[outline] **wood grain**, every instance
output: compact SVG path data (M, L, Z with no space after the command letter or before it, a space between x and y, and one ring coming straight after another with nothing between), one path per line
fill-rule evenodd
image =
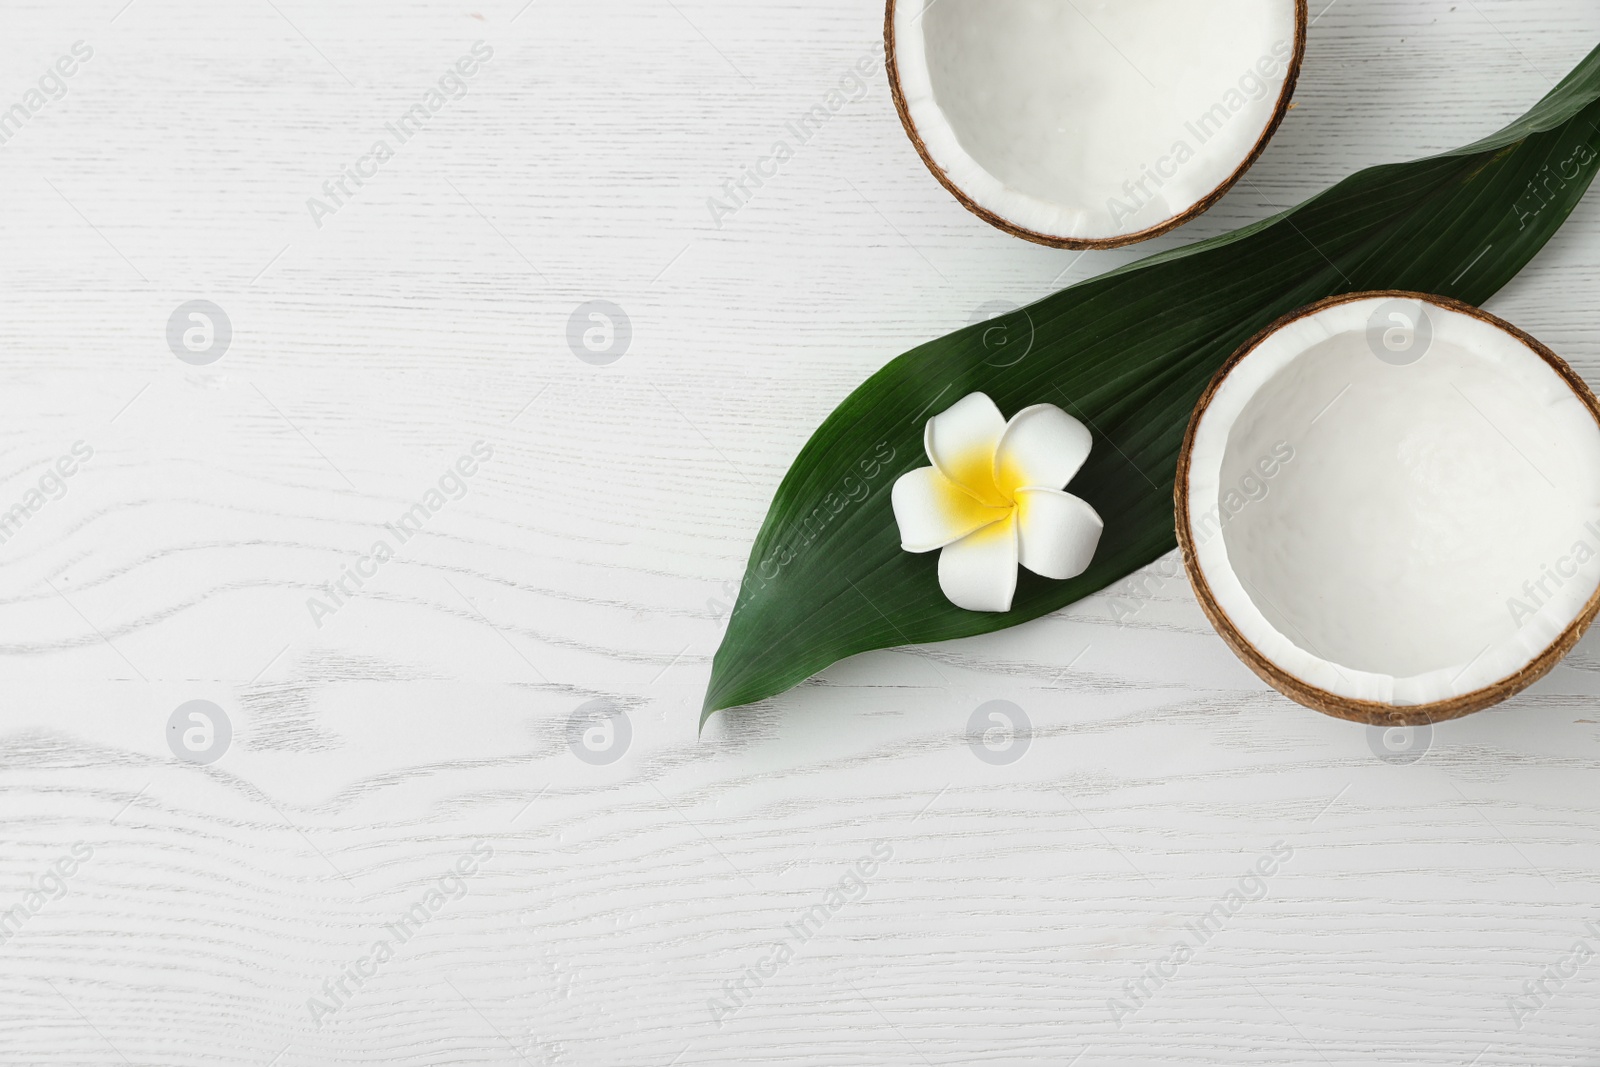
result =
M861 657L696 737L696 713L729 596L774 487L811 428L873 368L997 300L1018 304L1123 262L1263 217L1363 166L1467 143L1518 115L1600 39L1600 10L1574 0L1338 0L1314 16L1296 108L1248 178L1204 218L1145 247L1082 255L1026 245L973 219L928 176L900 129L881 74L719 228L705 205L873 46L883 11L859 0L368 3L17 0L2 15L0 106L18 100L79 39L95 54L1 151L0 511L26 498L47 465L83 440L94 456L0 548L0 907L30 911L0 947L0 1064L520 1064L598 1067L724 1064L1238 1064L1579 1065L1595 1062L1600 962L1547 980L1600 913L1592 872L1600 858L1600 646L1592 636L1551 676L1504 707L1437 728L1420 763L1379 760L1366 730L1297 708L1254 679L1210 630L1175 567L1004 635ZM1593 197L1492 309L1600 381L1592 297L1600 280L1600 208ZM319 229L306 205L480 39L494 58ZM320 627L306 607L480 440L494 457ZM1119 1028L1110 1007L1280 841L1293 858ZM494 855L320 1025L308 1006L480 842ZM192 367L167 349L167 319L192 298L217 302L235 330L222 360ZM622 360L593 367L568 349L568 317L593 298L625 307L634 338ZM233 725L231 748L204 767L174 757L167 719L189 699L213 700ZM1019 762L986 764L967 743L973 710L999 699L1024 709L1033 737ZM598 698L625 710L632 741L616 763L585 763L569 745L574 710ZM819 904L827 922L718 1025L709 1006ZM827 895L880 842L893 856L835 909ZM92 853L35 912L28 895L79 842ZM1543 1005L1519 1024L1508 1002L1544 977Z

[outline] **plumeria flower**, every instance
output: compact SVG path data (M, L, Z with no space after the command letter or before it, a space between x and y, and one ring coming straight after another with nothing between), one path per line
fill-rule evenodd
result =
M892 503L904 550L918 554L941 549L938 571L941 590L957 606L972 611L1009 612L1016 588L1018 564L1050 579L1068 579L1082 574L1091 564L1103 530L1103 520L1087 502L1063 491L1090 454L1093 437L1081 422L1051 404L1027 407L1007 422L988 395L973 392L925 424L925 450L933 466L907 472L893 486Z

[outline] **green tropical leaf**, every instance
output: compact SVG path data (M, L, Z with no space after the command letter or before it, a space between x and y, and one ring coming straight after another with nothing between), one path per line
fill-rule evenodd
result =
M1235 232L1143 260L1050 296L1017 313L1011 328L1029 334L1021 359L985 341L995 323L975 325L915 348L891 362L848 397L811 437L782 482L754 546L728 630L716 656L702 716L776 695L842 658L873 649L966 637L1016 625L1058 610L1153 562L1174 548L1173 487L1180 444L1194 404L1214 372L1242 343L1283 315L1332 294L1384 289L1430 292L1480 305L1513 278L1567 219L1600 166L1600 58L1599 48L1519 121L1477 144L1429 159L1366 169L1288 211ZM1063 583L1021 571L1012 611L1002 614L965 612L946 601L936 579L937 555L902 552L890 503L890 486L905 471L926 465L921 439L926 419L972 391L987 392L1006 415L1036 403L1053 402L1091 426L1096 448L1069 490L1092 504L1106 521L1099 554L1086 574Z

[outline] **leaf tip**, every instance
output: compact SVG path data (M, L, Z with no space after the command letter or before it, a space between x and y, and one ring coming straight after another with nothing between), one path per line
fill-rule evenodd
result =
M697 737L703 737L705 727L710 718L717 712L725 710L730 706L719 699L719 688L714 679L708 686L701 711L697 733Z

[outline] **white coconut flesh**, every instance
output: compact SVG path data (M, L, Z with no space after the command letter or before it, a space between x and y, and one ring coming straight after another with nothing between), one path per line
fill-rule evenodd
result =
M1095 241L1126 237L1171 222L1234 179L1274 121L1297 44L1298 14L1295 0L897 0L893 22L898 79L910 119L932 160L969 199L1015 226L1054 239Z
M1373 297L1329 307L1273 333L1232 369L1199 419L1189 460L1189 530L1199 568L1219 607L1243 638L1280 671L1335 696L1400 706L1428 704L1483 690L1512 677L1546 651L1581 616L1600 583L1600 430L1590 409L1558 371L1514 334L1461 311L1425 305L1433 339L1420 359L1408 364L1378 357L1377 350L1406 343L1405 305Z

